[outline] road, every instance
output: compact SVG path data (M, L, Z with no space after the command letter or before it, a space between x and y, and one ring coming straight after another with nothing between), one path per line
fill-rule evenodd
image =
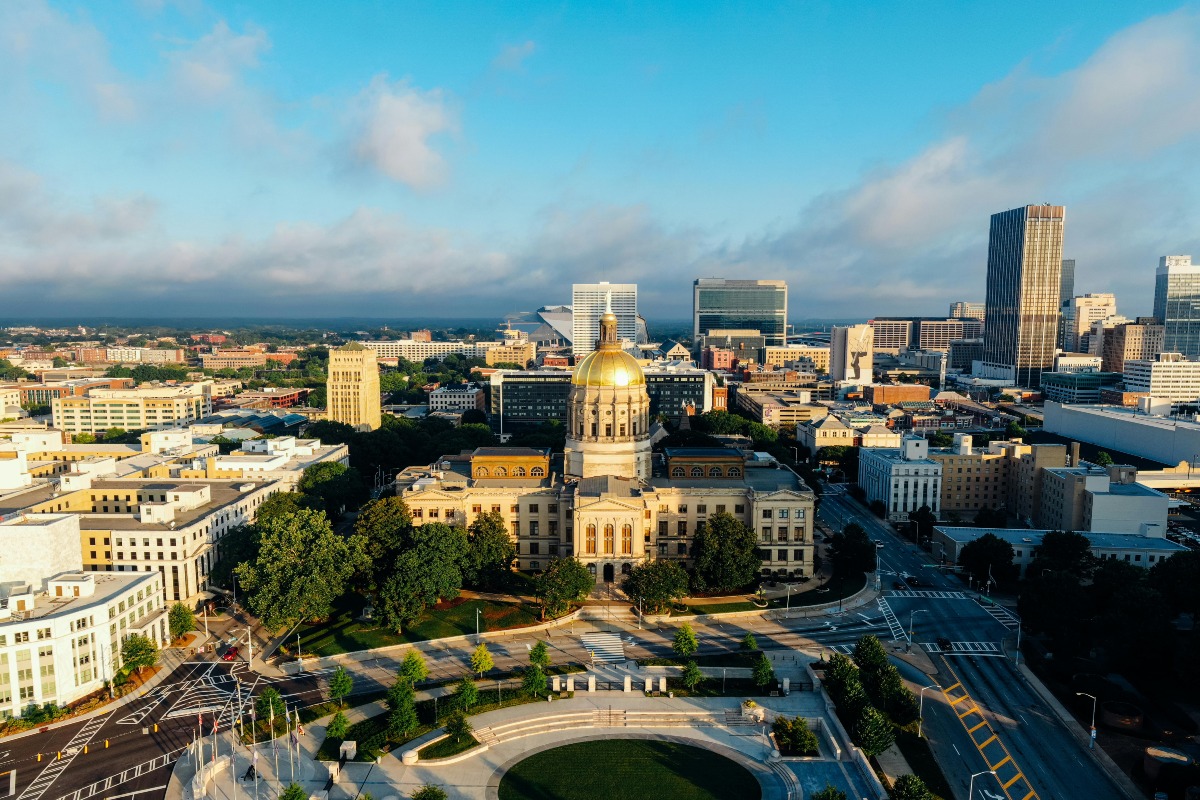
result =
M932 565L930 557L849 497L835 492L824 496L819 517L837 529L854 520L875 540L885 543L879 554L883 588L880 605L891 610L893 639L908 638L926 649L938 670L931 682L948 691L926 690L924 730L945 773L960 796L965 798L971 774L995 768L998 776L980 775L975 784L976 800L1021 800L1032 793L1043 800L1078 798L1121 798L1125 795L1016 669L1014 662L1018 620L1010 611L981 600L957 577ZM950 641L950 648L938 647L939 637Z

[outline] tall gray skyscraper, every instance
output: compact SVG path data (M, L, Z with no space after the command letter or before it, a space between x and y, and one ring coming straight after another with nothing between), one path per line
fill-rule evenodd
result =
M1190 255L1162 256L1157 268L1153 311L1155 317L1163 324L1164 330L1162 352L1179 352L1191 358L1200 358L1200 265L1193 265Z
M986 285L983 376L1009 380L1021 386L1039 387L1042 372L1052 369L1059 332L1062 256L1065 206L1031 205L991 215Z
M1074 296L1076 259L1062 259L1062 270L1060 282L1060 298L1062 303L1066 303Z
M787 282L780 280L756 280L701 278L694 281L693 326L693 340L697 341L710 330L757 329L763 336L767 346L782 346L786 344L787 294Z
M607 297L611 294L611 307L618 320L617 337L635 343L638 338L637 284L615 284L601 282L593 284L573 284L572 352L577 356L583 356L594 351L600 332L600 317L605 312Z
M1072 312L1071 301L1074 296L1074 282L1076 259L1062 259L1062 274L1060 284L1060 322L1058 342L1058 346L1065 351L1069 351L1073 349L1068 321Z

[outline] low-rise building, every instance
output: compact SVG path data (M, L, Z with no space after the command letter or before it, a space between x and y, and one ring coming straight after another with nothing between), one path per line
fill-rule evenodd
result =
M434 412L447 412L460 414L469 410L485 411L486 407L486 393L482 387L474 383L444 386L434 390L429 394L429 411Z
M76 571L59 572L36 584L5 584L0 587L0 713L0 719L18 716L27 706L53 703L64 706L103 688L121 666L121 644L131 634L143 634L160 647L170 642L160 573L99 574ZM36 516L0 524L0 538L10 538L7 534L32 535L43 523L42 517Z
M141 387L134 389L93 389L81 397L59 397L52 401L53 427L72 433L102 433L110 428L129 430L159 429L188 424L210 414L212 410L211 386L204 383L162 387Z
M1037 523L1039 527L1058 530L1084 532L1134 533L1154 537L1162 537L1166 535L1169 498L1164 494L1136 482L1137 470L1132 466L1118 465L1107 468L1084 463L1078 466L1045 469L1042 482L1042 498Z
M931 387L924 384L886 384L884 385L872 385L864 387L864 396L867 402L877 406L884 406L896 404L903 402L926 402L931 400Z
M740 388L736 395L736 405L762 424L776 428L785 425L798 425L816 419L822 418L828 414L828 408L812 402L812 393L808 391L748 391Z
M1123 380L1123 374L1094 371L1089 372L1047 372L1042 374L1042 392L1047 401L1075 404L1082 403L1094 404L1100 402L1101 392L1119 386Z
M858 483L865 492L868 502L881 501L886 507L888 520L907 520L910 513L926 505L936 516L941 510L942 464L929 457L927 440L917 436L905 436L899 449L880 448L860 450Z
M268 361L273 361L286 366L299 357L295 352L268 352L257 350L234 350L216 349L213 353L201 355L201 361L204 369L218 370L223 369L229 369L256 368L265 366Z
M1125 365L1125 386L1128 391L1145 393L1154 398L1169 401L1173 403L1185 402L1189 403L1200 400L1200 362L1188 360L1180 353L1160 353L1155 360L1126 360Z
M1013 548L1014 555L1013 564L1019 568L1019 575L1024 579L1027 568L1036 556L1036 552L1049 530L1006 529L967 527L935 526L932 538L933 557L940 563L957 564L963 548L969 543L989 534L1008 542ZM1181 552L1188 552L1188 547L1164 538L1125 533L1097 532L1082 532L1091 543L1090 552L1098 559L1120 560L1147 569Z
M818 374L828 374L830 366L830 346L804 345L794 344L785 346L769 346L764 348L764 366L776 369L789 367L798 362L808 362Z
M485 361L489 366L506 363L515 364L523 369L536 358L537 347L534 342L526 340L513 340L507 339L498 346L489 348L484 355Z
M362 341L362 345L376 352L379 358L403 358L414 363L421 363L430 358L444 359L447 355L456 354L471 358L486 358L488 351L496 347L501 347L505 343L498 341L479 342L475 341L462 341L434 342L423 337L418 339L415 335L413 339L382 341Z

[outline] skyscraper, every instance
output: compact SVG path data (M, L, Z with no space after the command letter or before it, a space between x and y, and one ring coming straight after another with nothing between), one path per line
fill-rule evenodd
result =
M1200 357L1200 265L1193 265L1190 255L1162 256L1156 274L1154 305L1154 315L1164 326L1162 352L1177 352L1191 358Z
M1070 305L1074 294L1074 279L1076 263L1074 259L1063 259L1062 264L1062 274L1060 282L1060 310L1059 347L1065 351L1072 351L1076 349L1071 344L1070 324L1071 309Z
M342 347L331 349L329 355L327 386L327 416L329 420L346 423L359 430L377 430L381 425L380 384L376 352L356 342L352 342Z
M980 302L958 301L950 304L949 315L950 318L968 318L984 320L985 312L985 304Z
M1011 380L1019 386L1038 387L1042 371L1052 369L1059 332L1062 255L1065 206L1031 205L991 215L987 267L985 313L986 326L982 377Z
M1060 281L1060 298L1063 303L1067 302L1070 298L1074 297L1076 259L1062 259L1062 271Z
M1094 323L1117 314L1116 295L1109 293L1089 293L1084 295L1071 298L1064 298L1061 303L1063 317L1062 324L1063 334L1060 345L1063 350L1069 352L1086 352L1081 345L1081 341L1092 329Z
M693 314L693 341L697 341L711 330L757 329L764 337L766 346L782 346L786 345L787 286L784 280L758 280L701 278L694 281Z
M593 284L573 284L572 352L577 356L583 356L595 350L600 333L600 318L605 311L607 297L611 294L611 307L617 318L617 339L636 342L638 338L637 284L616 284L601 282Z

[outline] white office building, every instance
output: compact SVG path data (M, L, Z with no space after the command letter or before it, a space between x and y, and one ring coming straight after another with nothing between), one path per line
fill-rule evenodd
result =
M1153 398L1174 403L1183 402L1194 402L1200 399L1200 362L1187 360L1180 353L1160 353L1155 360L1129 360L1125 362L1125 379L1126 391L1147 393Z
M910 435L903 438L900 448L860 449L858 482L866 494L867 502L880 501L886 505L888 520L907 520L909 513L927 505L934 514L940 513L942 463L928 458L928 441L923 437Z
M637 285L601 282L592 284L573 284L572 297L572 351L577 357L586 355L595 350L600 333L600 319L611 297L611 310L617 317L617 339L632 342L638 342Z

